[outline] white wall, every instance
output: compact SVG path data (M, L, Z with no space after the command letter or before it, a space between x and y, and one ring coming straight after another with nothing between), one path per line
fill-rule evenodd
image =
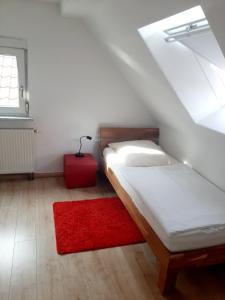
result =
M31 105L31 113L35 122L0 121L0 127L33 127L39 130L37 137L37 155L36 172L54 172L62 170L62 154L68 152L74 152L79 144L77 140L80 135L90 135L95 138L94 142L86 141L86 150L93 152L97 155L97 132L100 125L127 126L151 126L155 124L148 109L137 94L132 90L126 80L114 64L109 54L89 30L82 20L62 17L59 8L56 4L50 4L27 1L0 1L0 35L27 39L29 55L29 86Z
M160 143L167 152L176 157L179 161L183 162L185 161L201 174L217 185L225 191L225 161L224 157L225 149L225 140L224 136L219 133L209 130L208 129L191 123L188 130L180 128L169 127L167 124L161 123L160 126Z
M138 34L137 30L142 27L160 20L197 5L202 4L204 11L222 50L225 54L225 38L224 34L225 22L224 14L225 8L225 4L224 0L173 0L169 1L161 0L138 0L114 0L112 1L105 1L103 6L91 17L91 26L95 27L102 39L109 48L120 68L124 73L132 85L145 101L161 124L161 136L160 141L167 151L174 155L180 160L184 159L189 161L193 166L197 170L225 190L225 161L224 157L225 149L225 135L217 133L213 131L194 124L194 123L171 87L141 38ZM73 11L71 7L67 7L67 11L70 15Z

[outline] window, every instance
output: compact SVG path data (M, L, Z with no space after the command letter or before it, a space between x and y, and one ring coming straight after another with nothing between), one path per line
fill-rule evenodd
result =
M208 21L200 5L167 18L146 26L139 29L139 32L159 66L185 108L195 123L212 129L225 134L225 59Z
M21 43L18 43L18 40L11 39L9 43L6 41L10 39L5 39L0 38L0 116L12 116L29 117L29 106L27 88L27 70L26 66L27 50L21 46Z

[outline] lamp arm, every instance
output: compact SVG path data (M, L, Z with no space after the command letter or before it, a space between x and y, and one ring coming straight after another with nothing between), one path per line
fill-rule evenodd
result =
M81 153L82 143L82 138L87 137L85 136L81 136L80 139L80 147L78 153L80 154Z

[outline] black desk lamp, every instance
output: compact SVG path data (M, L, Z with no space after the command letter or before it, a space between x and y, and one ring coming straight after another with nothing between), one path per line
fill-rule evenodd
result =
M85 154L81 153L82 143L82 139L85 138L91 140L92 140L92 137L90 136L81 136L80 139L80 147L78 152L76 153L75 154L76 157L84 157L84 155Z

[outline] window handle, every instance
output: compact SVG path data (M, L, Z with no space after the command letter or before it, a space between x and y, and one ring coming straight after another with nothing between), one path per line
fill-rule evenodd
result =
M25 102L25 108L26 116L29 116L29 109L30 109L29 105L29 101L28 100L24 98L24 87L22 84L20 87L20 93L21 97Z
M29 108L30 104L29 106L29 101L26 100L25 103L25 108L26 116L29 116L29 112L30 106Z
M22 99L24 99L24 86L22 84L20 87L20 94Z

